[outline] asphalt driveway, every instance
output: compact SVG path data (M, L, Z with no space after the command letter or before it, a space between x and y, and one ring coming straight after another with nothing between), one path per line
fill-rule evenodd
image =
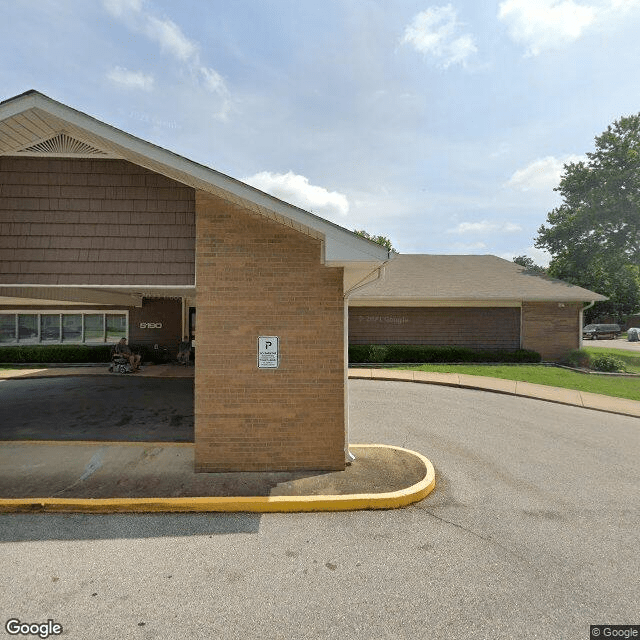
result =
M0 516L0 609L27 622L56 620L71 638L139 638L302 639L351 638L460 640L469 638L543 640L589 638L589 624L640 623L640 598L638 588L640 533L640 420L531 399L421 384L354 380L350 382L351 442L378 442L408 447L429 456L436 469L436 489L423 502L394 511L313 514L93 515L18 514Z
M0 440L65 440L194 442L193 378L147 378L131 376L89 376L0 380Z

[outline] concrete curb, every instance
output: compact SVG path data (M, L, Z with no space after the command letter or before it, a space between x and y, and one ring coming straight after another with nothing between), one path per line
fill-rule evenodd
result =
M430 384L485 391L535 399L604 412L640 418L640 402L623 398L619 398L575 390L510 380L462 374L413 371L404 370L364 369L349 369L348 375L350 379L364 379L407 382Z
M22 498L0 499L0 513L55 512L108 513L189 512L248 512L263 513L286 512L338 511L373 509L394 509L420 501L435 488L435 471L430 460L418 453L410 450L388 445L352 445L362 448L386 448L404 452L416 457L424 467L424 477L418 482L404 489L392 492L365 494L335 495L232 497L135 498Z

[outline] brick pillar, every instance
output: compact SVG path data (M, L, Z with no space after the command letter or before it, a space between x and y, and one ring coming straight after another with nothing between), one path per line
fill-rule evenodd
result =
M522 348L536 351L540 353L544 361L556 361L562 358L569 350L579 348L581 331L580 312L582 305L577 303L539 302L523 302L522 311Z
M321 262L321 242L280 224L251 213L206 194L196 194L196 295L197 317L195 391L195 467L198 472L305 470L336 470L344 468L345 427L344 328L343 269L325 267ZM280 366L276 369L257 368L257 341L259 336L278 336L280 345Z

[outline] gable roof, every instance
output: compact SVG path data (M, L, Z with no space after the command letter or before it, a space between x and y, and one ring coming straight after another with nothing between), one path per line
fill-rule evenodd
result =
M525 267L492 255L422 255L400 254L384 267L382 277L360 288L351 295L350 302L353 306L378 305L414 305L448 302L477 302L512 303L526 301L582 302L607 300L606 297L583 288L529 272Z
M117 158L126 160L187 185L217 196L258 214L295 229L300 232L323 241L325 263L331 266L342 266L352 271L351 280L356 280L360 272L363 277L391 257L386 249L318 216L280 200L233 178L127 133L33 90L0 102L0 155L55 155L67 157Z

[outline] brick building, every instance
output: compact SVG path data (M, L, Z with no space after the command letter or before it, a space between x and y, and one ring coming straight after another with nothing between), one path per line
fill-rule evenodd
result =
M346 338L347 302L350 290L389 259L388 251L338 226L215 171L125 133L32 90L0 103L0 346L20 344L109 344L126 336L132 344L173 348L188 333L195 341L195 463L197 471L343 469L347 455Z
M540 352L544 360L558 360L569 350L581 347L582 312L585 304L607 299L605 297L583 288L528 272L524 267L492 255L398 255L381 270L381 275L352 293L349 299L349 340L351 344L416 344L465 346L475 349L529 349Z
M521 267L491 256L390 256L385 249L338 226L222 174L135 137L31 90L0 103L0 346L27 344L111 344L125 336L134 346L163 346L174 352L183 335L190 335L195 347L195 463L197 471L342 470L348 457L347 334L352 343L460 344L478 348L532 348L549 360L580 344L582 305L604 298L580 288L526 274Z

